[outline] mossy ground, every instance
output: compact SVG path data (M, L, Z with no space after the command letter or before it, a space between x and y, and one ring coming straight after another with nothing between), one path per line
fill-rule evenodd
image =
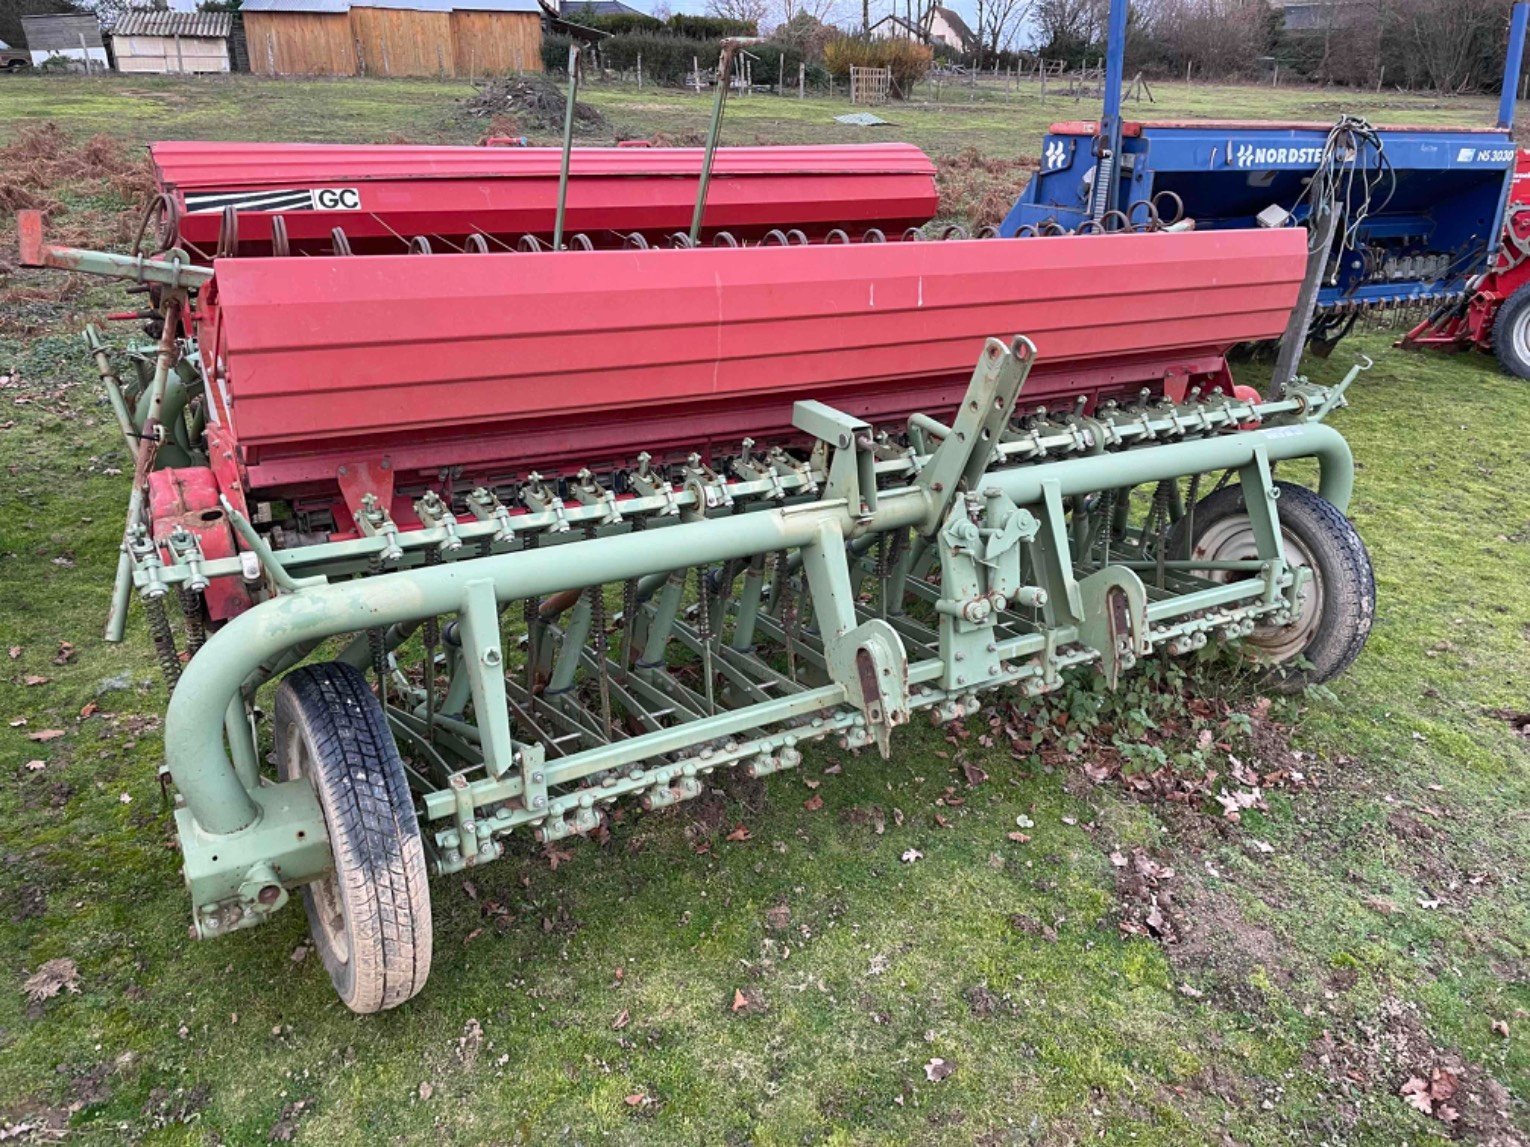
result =
M1378 359L1337 418L1361 465L1352 513L1376 563L1379 614L1367 651L1327 695L1277 709L1317 786L1274 793L1240 824L1091 785L1068 763L1046 770L969 739L961 752L989 778L970 789L948 742L924 726L903 731L891 762L819 750L798 773L757 785L725 780L694 805L618 823L607 846L573 845L556 867L526 843L489 869L434 882L436 959L426 994L396 1013L361 1019L339 1007L314 956L293 962L306 934L300 911L213 944L186 941L187 908L156 777L164 696L136 618L125 646L100 641L125 496L124 451L79 351L77 323L121 304L115 288L17 302L40 279L10 275L0 365L20 378L0 391L0 1124L64 1127L84 1139L255 1142L292 1134L305 1141L586 1142L1399 1143L1449 1134L1397 1097L1407 1076L1456 1056L1509 1119L1465 1128L1465 1137L1530 1135L1529 751L1498 712L1530 707L1530 447L1526 447L1525 389L1484 358L1401 354L1384 334L1358 337L1316 373L1333 378L1357 349ZM53 117L77 135L470 140L479 128L451 115L462 86L427 82L2 80L0 142L25 121ZM1034 150L1045 121L1094 110L982 90L974 104L894 109L886 137L1006 159ZM1165 86L1161 113L1327 117L1343 106L1397 120L1487 118L1486 103ZM1136 847L1175 864L1185 933L1176 945L1121 935L1112 851ZM727 136L736 141L865 138L830 121L845 105L756 97L731 108ZM597 85L588 96L630 134L697 131L706 112L696 97ZM76 961L80 989L29 1008L20 983L54 956ZM923 1069L937 1056L956 1068L937 1083ZM128 206L94 200L65 205L85 213ZM1020 816L1033 822L1026 844L1008 839ZM883 809L885 833L861 810Z

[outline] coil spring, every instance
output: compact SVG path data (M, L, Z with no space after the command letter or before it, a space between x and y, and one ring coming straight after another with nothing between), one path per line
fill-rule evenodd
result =
M163 597L146 598L145 604L149 627L156 654L168 691L173 693L181 677L181 665L177 651L173 632Z
M189 654L194 656L206 642L206 631L203 619L203 595L193 591L184 586L178 586L177 592L184 618L187 635L187 646Z
M1183 202L1174 192L1161 191L1150 200L1137 200L1125 211L1112 211L1100 220L1086 220L1070 230L1055 221L1020 227L1015 237L1078 235L1156 231L1173 226L1184 218ZM489 254L491 241L504 253L550 253L553 245L536 233L524 233L512 245L474 232L453 252ZM933 236L925 230L933 225L906 228L897 241L904 242L986 240L1000 237L997 227L985 226L972 233L961 224L943 224ZM857 242L842 228L833 228L824 235L820 245L880 244L889 241L880 228L868 228ZM776 229L767 232L754 246L813 246L813 242L802 229ZM219 255L232 254L237 249L238 223L225 214L226 234L220 240ZM652 250L655 244L641 231L622 234L621 248L634 250ZM741 249L748 245L728 230L714 232L710 245L715 248ZM565 251L594 251L599 249L589 235L579 231L566 240ZM333 252L338 255L351 255L354 249L344 231L336 226L331 233ZM431 254L435 250L429 237L419 235L405 241L409 254ZM686 232L674 232L664 237L664 245L672 249L691 249L697 247ZM273 223L273 242L277 241L277 224L281 224L278 254L286 254L286 230L280 215ZM1173 200L1175 215L1166 221L1158 205L1160 198ZM1144 217L1140 222L1132 219L1140 212ZM437 241L452 246L438 236Z
M385 699L387 665L386 631L379 626L367 630L369 653L379 698ZM368 559L367 576L374 576L383 572L384 564L381 555L375 554Z

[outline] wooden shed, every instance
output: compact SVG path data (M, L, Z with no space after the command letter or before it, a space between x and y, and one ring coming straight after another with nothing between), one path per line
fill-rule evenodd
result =
M156 9L130 9L119 16L112 30L112 48L117 70L123 73L187 74L228 72L230 68L229 37L232 20L229 12L187 12Z
M245 0L241 8L252 73L263 74L475 77L487 74L541 70L542 10L536 0L367 0L362 4L345 0Z
M109 66L107 51L102 40L100 26L96 16L88 14L22 15L21 22L26 45L34 67L41 67L53 59L62 58L81 70L106 72Z

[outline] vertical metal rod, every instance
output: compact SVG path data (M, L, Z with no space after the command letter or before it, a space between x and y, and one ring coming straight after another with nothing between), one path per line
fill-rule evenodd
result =
M553 243L553 251L562 250L572 143L578 87L579 62L579 49L577 44L570 44L568 65L569 79L563 138L558 196Z
M130 453L135 454L138 444L137 429L127 408L118 377L107 350L101 338L99 330L93 323L86 327L84 338L88 349L95 361L101 381L105 389L115 417L123 434Z
M1095 182L1091 199L1091 217L1098 220L1115 207L1117 174L1123 137L1121 115L1127 28L1128 0L1111 0L1108 31L1106 66L1104 77L1104 105L1097 138L1098 153Z
M1521 0L1514 5L1511 20L1508 53L1506 60L1497 125L1500 129L1511 130L1514 124L1519 83L1526 40L1527 26L1530 22L1530 3Z
M725 39L722 44L714 105L706 143L689 237L692 246L696 245L699 239L716 148L720 131L732 62L736 51L742 41L735 39Z
M1266 396L1272 400L1283 396L1288 383L1295 377L1306 343L1323 276L1338 232L1339 206L1332 198L1312 205L1314 230L1310 239L1307 270L1286 330L1278 347L1276 364Z

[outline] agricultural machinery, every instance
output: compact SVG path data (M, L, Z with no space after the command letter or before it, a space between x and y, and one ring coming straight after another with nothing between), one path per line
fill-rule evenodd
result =
M154 342L116 357L92 328L86 339L135 466L108 638L119 640L136 594L170 692L164 746L195 937L215 937L265 922L299 892L335 990L358 1013L393 1007L421 990L431 962L430 877L496 861L518 833L546 843L597 830L618 800L658 810L696 796L719 769L764 776L796 767L815 740L888 754L895 731L917 714L958 723L999 689L1040 696L1084 666L1114 684L1143 659L1237 642L1284 688L1328 680L1354 660L1369 632L1375 593L1367 552L1344 514L1354 479L1349 447L1325 422L1344 392L1294 379L1268 398L1232 383L1228 348L1281 334L1304 283L1308 242L1301 228L1189 231L1151 225L1131 234L1012 241L935 228L930 163L911 148L717 151L716 207L706 192L712 151L568 154L564 195L547 196L549 157L467 149L312 149L161 145L160 188L137 251L117 254L51 246L35 212L19 219L23 263L123 277L140 293ZM1315 460L1316 491L1275 476L1288 460Z
M1352 116L1331 124L1228 121L1127 122L1121 112L1128 0L1111 0L1104 113L1100 121L1055 123L1043 141L1041 167L1001 225L1005 237L1128 230L1158 225L1193 226L1199 230L1305 226L1311 235L1314 273L1309 302L1311 343L1324 353L1359 323L1394 325L1399 317L1439 318L1460 313L1499 254L1508 190L1517 165L1512 129L1529 5L1514 5L1499 115L1493 128L1374 127Z
M1504 220L1501 244L1489 270L1476 279L1468 296L1436 309L1405 335L1399 344L1410 349L1460 350L1474 347L1494 354L1507 371L1521 379L1530 378L1530 152L1521 150Z

